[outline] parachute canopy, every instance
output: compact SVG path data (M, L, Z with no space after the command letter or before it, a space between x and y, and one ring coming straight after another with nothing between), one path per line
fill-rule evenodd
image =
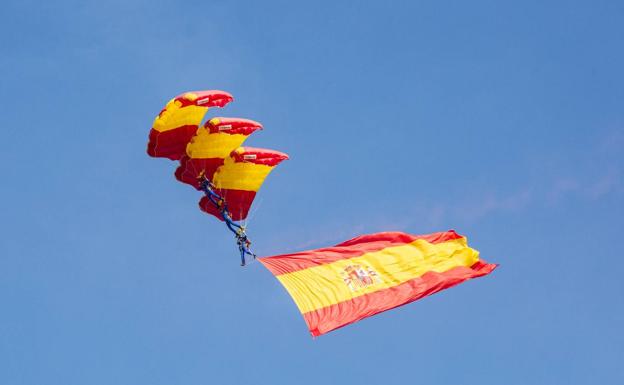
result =
M242 144L250 134L263 128L260 123L248 119L219 117L208 120L196 133L191 139L186 148L186 153L180 160L180 165L175 173L176 178L181 182L189 184L199 189L198 177L202 172L205 177L211 180L218 168L224 164L225 158L229 157L231 152Z
M287 154L274 150L246 147L240 147L249 135L264 128L259 122L241 118L215 117L208 120L199 127L209 107L222 107L234 99L231 94L223 91L210 90L184 93L172 99L156 118L150 132L147 153L153 157L163 157L180 162L174 174L177 180L201 190L202 181L207 180L211 182L216 193L225 200L231 220L238 221L246 219L251 205L264 180L276 165L288 158ZM223 220L223 211L205 196L200 201L201 210Z
M218 194L224 198L228 205L232 220L238 221L246 218L250 207L257 193L265 179L275 166L284 160L288 159L288 154L272 150L248 147L239 147L231 153L222 166L218 168L211 179ZM208 198L203 196L199 204L202 210L221 219L219 211L212 205Z
M233 96L226 92L217 90L210 90L206 91L195 91L182 94L170 100L165 107L155 119L150 133L147 151L151 157L164 157L173 160L177 160L185 154L187 144L196 133L197 129L205 114L210 107L222 107L233 100Z

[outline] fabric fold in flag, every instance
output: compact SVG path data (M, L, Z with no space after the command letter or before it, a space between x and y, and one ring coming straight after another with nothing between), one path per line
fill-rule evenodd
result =
M291 296L301 312L312 335L317 336L376 314L408 303L458 284L466 280L490 274L498 265L487 263L479 259L479 253L468 246L466 238L452 230L426 235L411 235L399 232L386 232L360 236L332 247L262 258L260 262L275 275Z

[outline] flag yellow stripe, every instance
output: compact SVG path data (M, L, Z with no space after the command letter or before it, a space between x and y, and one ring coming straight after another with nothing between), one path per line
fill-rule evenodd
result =
M460 238L437 244L432 244L420 239L408 244L386 248L381 250L364 254L365 255L276 276L293 298L301 313L305 313L352 299L356 297L392 287L421 276L427 272L436 272L441 273L460 266L470 267L479 260L477 251L467 246L466 238ZM356 285L351 287L343 280L346 276L345 269L349 266L358 266L366 270L373 271L372 284L362 287Z

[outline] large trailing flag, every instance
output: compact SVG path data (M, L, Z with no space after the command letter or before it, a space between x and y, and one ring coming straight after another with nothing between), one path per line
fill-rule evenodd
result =
M467 239L452 230L428 235L413 235L397 232L386 232L360 236L332 247L269 257L259 259L276 277L291 295L303 316L312 335L317 336L381 312L397 307L458 284L466 280L489 274L497 265L487 263L479 259L479 252L467 246Z

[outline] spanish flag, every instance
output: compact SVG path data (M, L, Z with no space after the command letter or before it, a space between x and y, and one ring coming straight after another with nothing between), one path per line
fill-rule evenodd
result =
M289 293L301 312L312 335L317 336L376 314L408 303L458 284L466 280L489 274L498 266L479 260L479 253L468 246L466 238L451 230L427 235L413 235L397 232L386 232L360 236L332 247L258 259L262 264L272 272Z

